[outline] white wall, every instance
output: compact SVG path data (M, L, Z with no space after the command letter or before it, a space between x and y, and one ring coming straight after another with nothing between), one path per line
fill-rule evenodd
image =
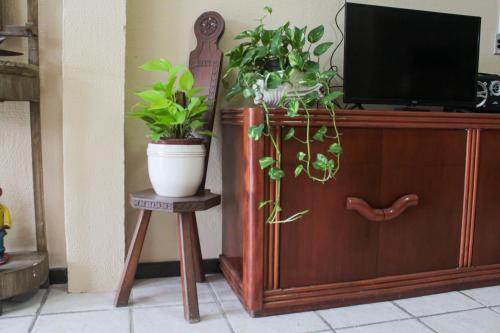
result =
M126 81L126 109L129 110L136 101L131 92L144 87L153 80L153 75L138 70L137 66L150 59L161 57L167 58L177 63L187 63L188 52L196 45L192 29L193 24L198 15L205 11L212 10L218 11L226 19L226 32L219 46L226 52L234 43L232 36L245 29L256 25L255 19L263 15L262 7L269 5L275 10L268 23L272 25L284 23L288 20L297 26L306 25L313 27L323 23L326 28L326 38L335 42L339 40L340 34L333 30L333 18L342 1L336 0L317 0L313 1L293 0L270 0L236 1L215 0L207 1L192 0L174 1L151 0L146 2L137 0L129 0L128 15ZM498 0L483 0L479 1L463 0L375 0L358 2L483 16L480 70L500 73L500 57L492 54L492 37L497 29L499 6ZM134 120L126 119L126 192L142 189L150 186L147 174L145 128L141 123ZM156 214L153 219L141 261L177 260L178 256L177 252L176 225L174 216L165 214ZM203 254L205 258L216 258L221 251L221 212L219 207L198 216ZM214 148L211 154L207 187L220 194L221 188L221 162L220 139L213 141ZM127 234L129 239L138 213L127 206ZM341 47L335 57L335 63L342 67L343 52ZM222 91L219 107L224 104ZM216 132L220 133L220 126L216 124ZM344 16L340 15L340 24Z
M111 290L116 288L123 265L124 259L124 129L123 121L124 99L126 0L103 1L95 0L63 0L63 87L64 189L66 236L69 291L88 291Z

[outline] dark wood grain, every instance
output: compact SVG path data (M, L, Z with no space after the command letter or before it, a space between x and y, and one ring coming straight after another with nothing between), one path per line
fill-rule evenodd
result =
M403 196L395 201L390 207L381 209L371 207L366 201L360 198L350 197L346 198L346 209L356 211L362 216L368 220L375 222L388 221L396 218L400 216L404 211L410 207L418 205L419 199L417 195L413 194L409 194Z
M381 183L382 131L377 129L342 129L342 138L344 151L348 152L343 156L341 169L336 180L324 185L312 182L303 175L297 178L293 177L297 151L303 149L301 144L294 141L286 141L282 148L284 169L287 175L282 182L282 214L285 218L301 210L310 209L306 216L297 222L285 224L281 227L280 266L280 288L286 288L370 278L376 276L377 266L378 226L353 212L345 210L345 199L351 196L362 197L374 206L382 206L379 196ZM313 157L317 149L328 150L328 142L314 144ZM295 130L300 138L305 136L305 130L301 128Z
M459 268L466 267L467 265L467 258L469 257L468 244L467 234L470 227L469 223L470 219L470 210L469 210L471 198L470 197L470 191L472 182L474 162L473 164L473 157L475 130L471 129L467 129L466 158L465 167L464 184L462 210L462 219L461 232L459 260Z
M498 201L500 197L500 184L499 177L500 163L499 152L500 132L494 131L481 131L481 142L479 154L478 176L477 183L477 202L475 216L476 221L475 225L474 250L472 256L472 265L474 266L500 263L500 205Z
M248 311L255 316L262 316L309 310L351 305L369 302L399 299L406 297L420 296L430 294L497 284L500 277L500 265L494 265L474 268L454 269L421 273L392 277L381 278L300 288L282 289L265 292L264 306L262 310L257 312Z
M480 130L476 129L470 130L472 136L470 162L468 194L467 211L467 225L464 240L465 240L464 266L470 267L472 264L472 255L474 251L473 243L475 232L475 221L477 197L477 190L478 168L479 162L480 140Z
M160 196L155 193L153 189L150 189L130 194L130 202L133 207L139 209L146 209L155 211L172 212L176 213L179 212L184 212L203 211L220 204L221 198L219 194L210 193L210 190L205 190L200 193L190 197L185 197L175 198Z
M264 154L264 140L255 141L249 138L247 134L249 127L261 124L264 120L263 113L249 108L244 114L246 120L243 129L244 179L243 216L244 221L243 228L244 237L243 238L243 293L247 308L257 312L262 308L263 302L264 280L264 234L265 220L263 210L258 209L260 202L265 199L264 178L264 172L260 169L259 160Z
M410 128L459 129L475 128L488 129L500 129L500 114L455 113L435 112L417 112L378 110L349 110L337 109L336 113L338 125L345 128L351 127L376 128ZM273 109L270 116L272 124L276 124L280 126L305 126L306 122L303 117L299 117L291 119L287 117L284 110L277 109ZM245 108L222 110L222 124L242 124ZM311 124L317 126L324 125L331 126L331 119L327 112L323 109L313 109L309 111L312 116Z
M189 60L189 68L192 72L195 79L195 85L198 87L205 87L204 91L200 92L200 95L208 95L207 101L208 107L208 111L204 116L205 119L204 130L212 131L215 117L216 107L216 102L223 58L223 53L218 47L218 43L224 32L225 26L225 21L219 13L212 11L208 11L199 16L194 25L194 30L197 41L197 47L190 53ZM205 165L208 165L211 141L211 137L204 137L204 141L206 149ZM200 186L200 190L205 189L207 170L207 166L205 168L203 180Z
M196 215L193 211L185 216L189 215L189 220L191 224L191 229L194 249L193 250L193 258L196 282L205 282L206 280L203 268L203 259L199 235L196 217Z
M380 224L378 267L378 276L396 275L458 267L465 167L466 132L461 130L404 129L384 129L381 199L385 204L390 203L403 194L413 193L419 196L419 205L407 211L397 219Z
M222 208L223 212L222 221L222 253L237 274L239 280L242 281L243 275L242 265L243 255L243 224L244 218L243 214L244 196L244 183L245 179L243 145L244 135L242 126L223 126L222 154L223 194Z
M260 316L393 299L495 284L500 280L500 228L497 222L500 211L494 203L499 194L496 178L500 163L497 159L500 139L500 115L482 114L454 114L439 112L409 112L361 110L337 110L338 123L341 128L344 152L340 171L335 181L325 185L310 182L303 177L293 177L296 154L302 145L292 140L282 142L283 166L287 174L282 185L282 218L309 207L310 212L301 220L274 228L264 225L264 211L256 208L257 201L273 196L273 183L265 180L257 162L260 157L271 153L268 142L247 140L248 127L262 122L262 111L258 108L223 110L222 117L225 144L223 149L232 160L240 156L240 161L225 166L224 179L230 203L242 202L242 211L235 205L223 205L224 214L229 213L224 229L221 269L251 316ZM362 198L369 206L387 213L392 219L374 223L344 208L348 197ZM306 120L302 116L290 120L281 109L271 110L271 121L276 130L286 133L288 126L294 126L299 137L304 136ZM240 238L243 244L242 278L226 255L236 248ZM330 123L325 110L311 110L313 129ZM402 212L403 205L392 205L410 194L417 196L419 204ZM327 143L314 142L312 154L328 148ZM235 138L243 136L243 150L232 146ZM243 189L234 183L238 176L244 179ZM232 238L230 233L243 225L242 231Z
M184 318L191 323L199 322L200 318L196 283L195 266L193 251L194 251L194 243L192 225L193 227L193 219L191 213L179 213L178 218L179 248L181 275L182 294L184 309Z
M119 307L128 305L130 294L133 284L138 264L142 250L151 215L152 211L150 210L141 210L130 245L121 279L118 288L118 292L115 299L115 306Z

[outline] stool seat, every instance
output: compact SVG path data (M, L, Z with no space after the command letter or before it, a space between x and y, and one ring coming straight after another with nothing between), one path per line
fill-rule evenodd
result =
M211 208L220 204L221 200L221 195L212 193L210 190L206 189L193 196L187 197L170 197L160 196L155 193L153 189L148 189L130 194L130 202L133 208L146 210L179 213L201 211Z

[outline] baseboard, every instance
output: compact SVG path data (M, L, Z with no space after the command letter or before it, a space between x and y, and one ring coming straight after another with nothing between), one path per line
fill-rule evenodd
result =
M67 274L67 268L65 267L58 267L56 268L50 268L49 271L49 284L53 285L54 284L67 284L68 279Z
M168 261L166 262L144 263L139 263L135 277L137 279L155 278L180 276L180 261ZM67 268L51 268L49 271L49 280L50 284L66 284L68 280L67 273ZM221 273L218 259L203 259L203 269L206 274L212 274Z

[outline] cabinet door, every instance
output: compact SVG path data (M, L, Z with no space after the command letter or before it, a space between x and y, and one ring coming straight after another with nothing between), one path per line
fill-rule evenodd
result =
M382 129L342 129L342 142L345 153L342 157L341 168L336 180L326 184L314 183L303 174L298 177L293 176L297 152L303 149L303 145L293 140L283 141L283 166L287 175L282 182L282 215L285 217L305 209L310 209L309 213L302 219L292 223L281 225L280 246L280 287L285 288L371 278L376 276L378 232L378 225L364 219L358 215L345 209L346 198L350 196L362 197L374 205L380 205L379 196L382 152L381 147ZM314 143L313 147L321 146L322 151L327 151L328 143ZM305 133L303 129L297 129L298 137L304 137Z
M384 206L389 206L397 199L406 194L415 194L420 198L417 206L409 208L393 220L380 223L379 237L378 276L396 275L458 267L466 154L466 130L404 129L385 129L383 136L381 199Z
M473 266L496 264L500 264L500 205L499 201L500 195L500 131L486 131L481 131L480 137L479 160L477 175L476 216L472 260Z

